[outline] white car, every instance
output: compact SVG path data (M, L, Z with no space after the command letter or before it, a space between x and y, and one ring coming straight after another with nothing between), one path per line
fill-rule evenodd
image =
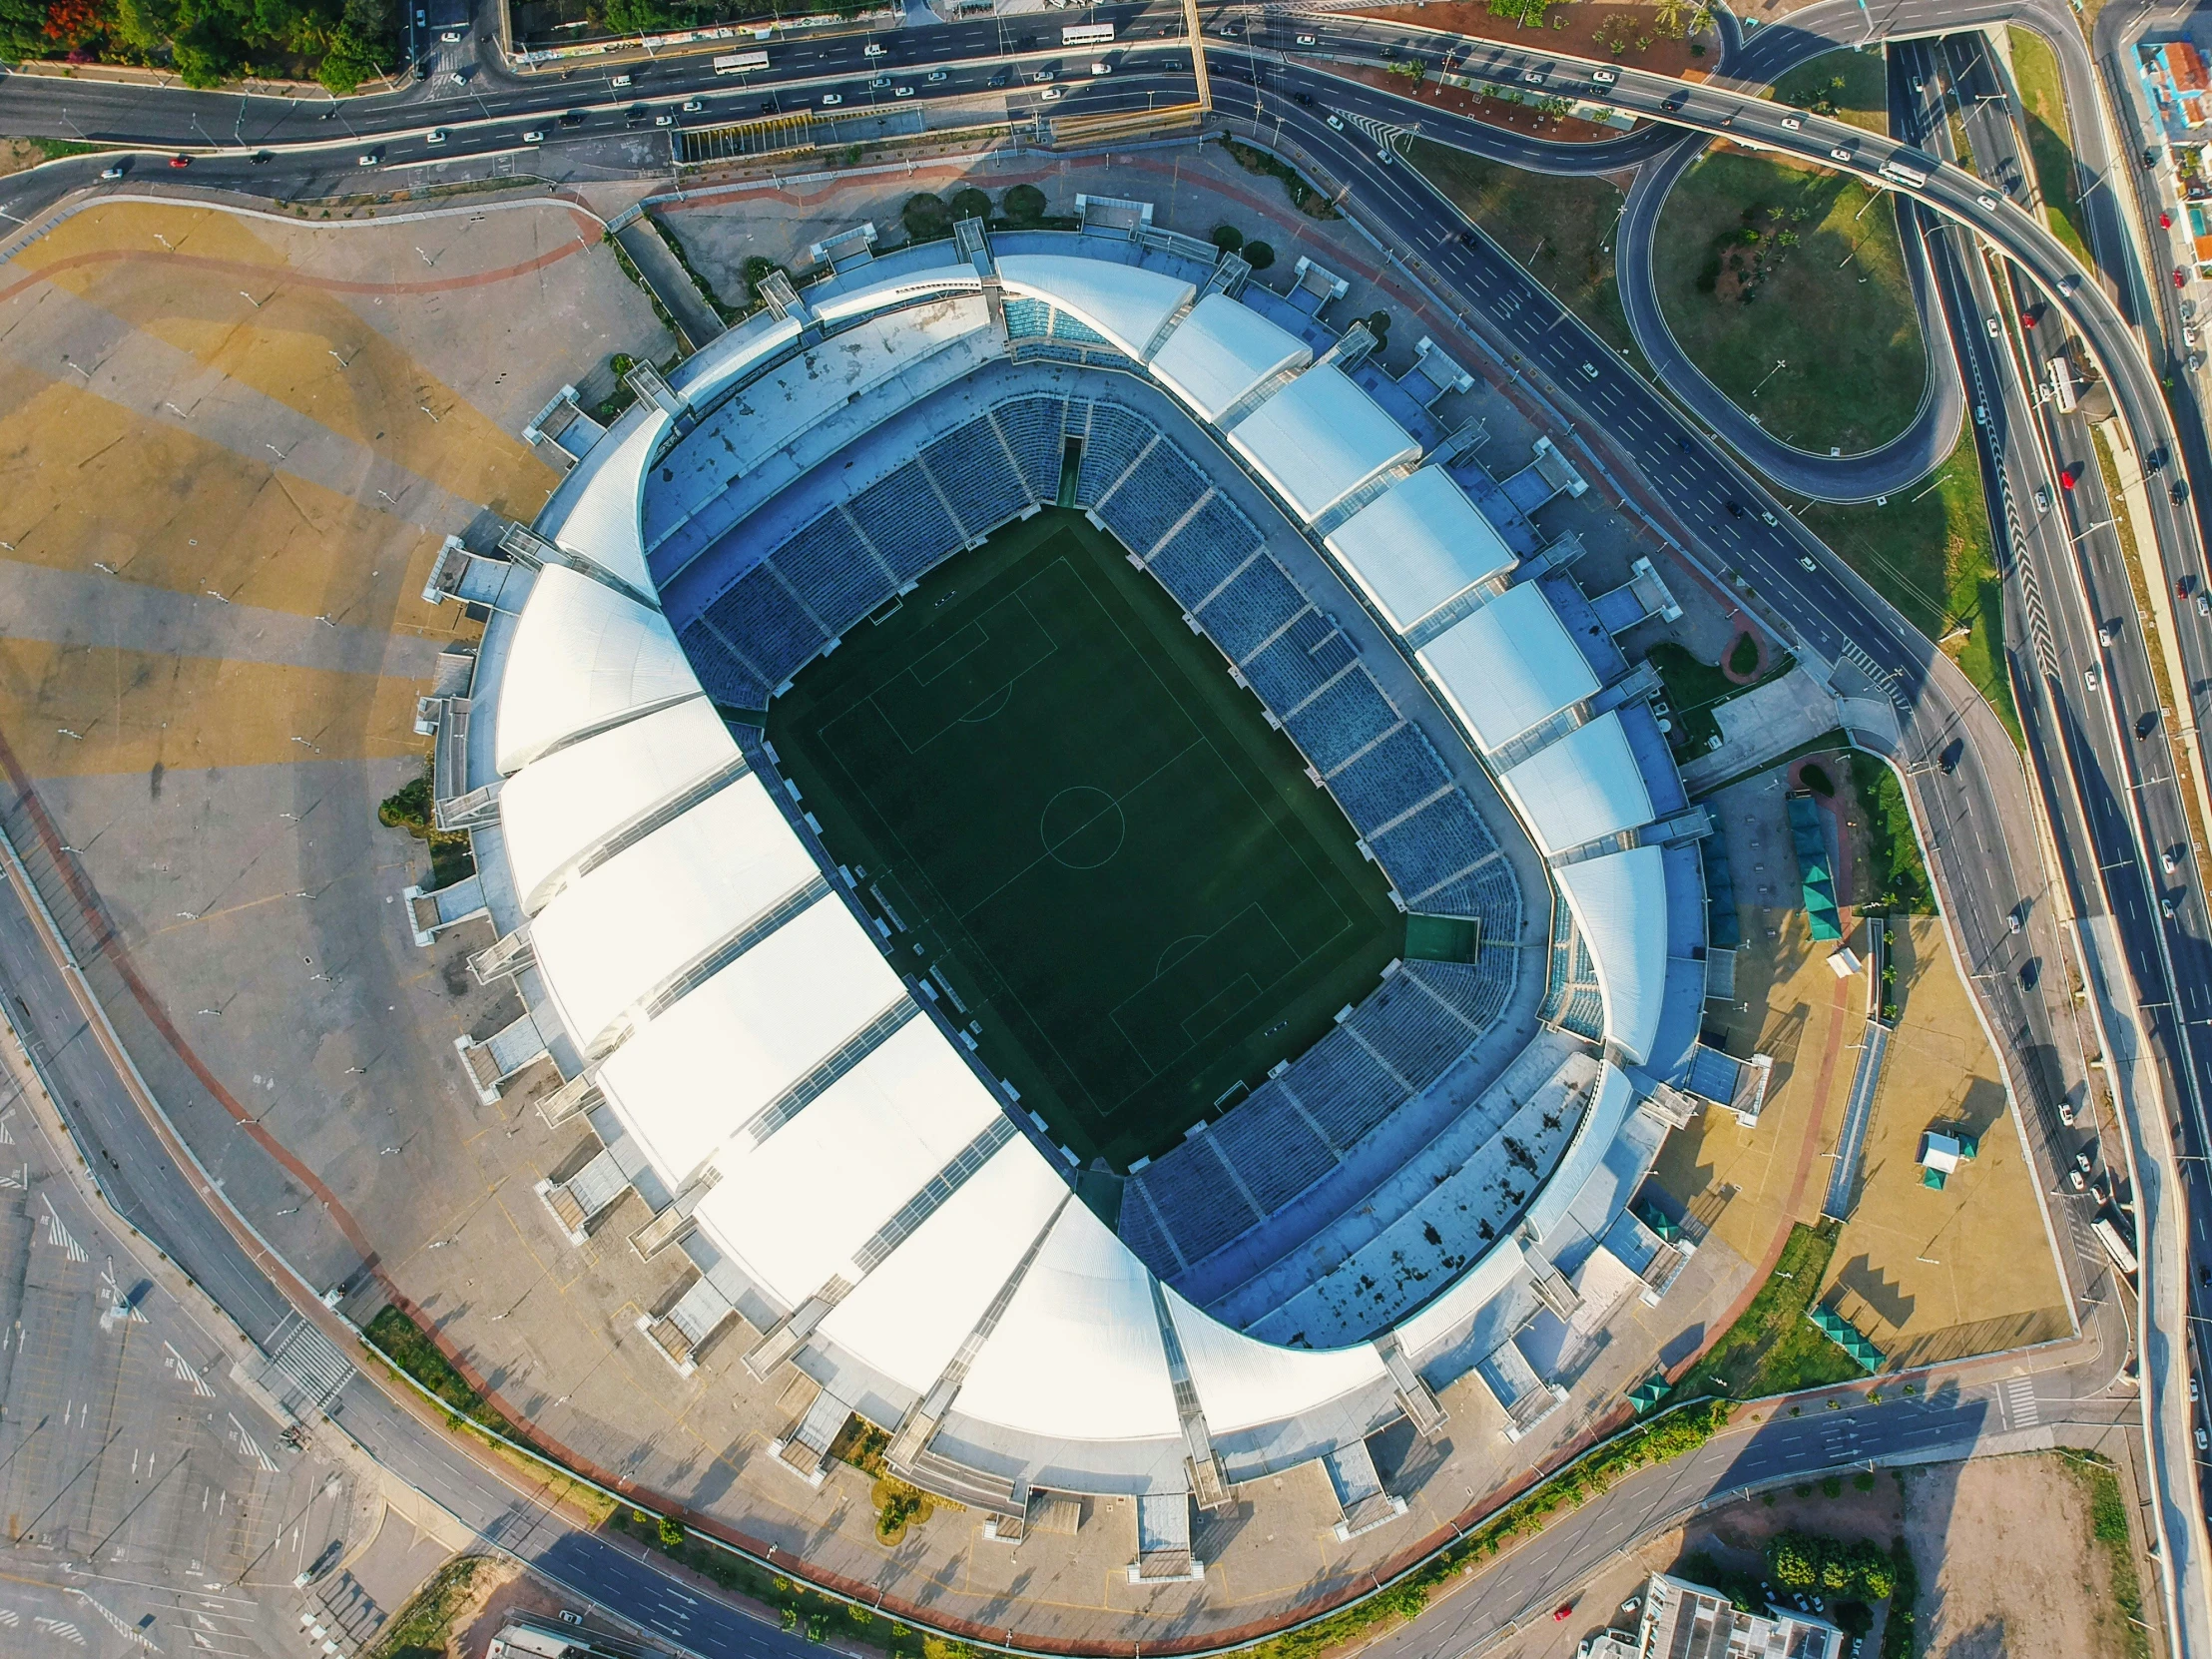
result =
M704 101L696 97L685 100L680 107L684 113L697 113L705 109Z
M1990 339L2002 339L2002 328L2000 319L1994 315L1985 319L1985 326Z
M449 136L447 129L433 129L426 137L425 144L431 146L441 146L447 143Z
M2110 627L2105 625L2100 625L2097 630L2097 638L2100 648L2107 649L2111 648L2113 636Z
M1798 562L1803 569L1809 572L1818 572L1820 567L1815 559L1808 555L1800 555Z
M1593 362L1585 361L1579 366L1586 377L1593 381L1599 378L1599 371Z
M1618 71L1607 68L1600 68L1593 71L1591 78L1594 83L1600 85L1612 85L1618 81Z
M2047 513L2050 502L2047 488L2039 487L2033 491L2033 500L2038 514Z
M820 102L823 107L833 107L841 105L843 100L840 94L830 93L824 95Z
M458 44L463 38L461 32L456 30L444 30L438 37L441 43L448 44Z
M909 85L899 85L892 89L894 98L902 99L914 96L914 88Z
M371 168L377 166L380 160L380 153L375 151L369 151L358 154L356 158L356 166L362 168Z
M2096 670L2092 667L2084 669L2082 678L2085 690L2091 693L2098 691L2099 679Z
M1380 165L1388 166L1393 164L1396 158L1390 150L1384 148L1378 151L1377 156Z
M940 83L947 79L947 71L940 69L929 71L926 80L931 83Z
M1541 71L1527 70L1521 73L1520 80L1525 84L1533 86L1542 86L1546 79Z
M521 143L535 145L544 144L547 135L541 130L531 130L524 132L521 136Z
M675 117L667 113L655 114L653 125L657 128L665 128L672 127L675 122Z
M1992 197L1985 195L1977 195L1976 200L1979 206L1986 211L1995 212L1998 207L1997 201Z
M867 58L876 58L886 55L886 49L879 43L868 43L863 50L863 56Z
M1846 149L1838 148L1832 148L1829 153L1832 159L1844 163L1850 163L1853 159L1852 153Z
M111 166L104 169L99 176L102 181L115 181L124 178L124 169L120 166Z
M1295 37L1295 45L1301 47L1310 47L1316 44L1316 37L1310 34L1300 34Z
M2161 852L2161 863L2163 872L2169 876L2175 874L2178 868L2178 861L2174 853L2169 849Z
M1053 82L1056 77L1056 71L1049 69L1045 69L1033 73L1032 80L1034 84L1044 84Z
M1802 130L1803 123L1801 118L1793 116L1786 116L1781 118L1783 126L1787 129L1795 131Z
M1331 114L1326 117L1326 124L1331 128L1340 132L1344 130L1345 124L1337 115Z
M1045 89L1041 95L1042 101L1054 101L1064 98L1065 94L1064 89L1054 86Z

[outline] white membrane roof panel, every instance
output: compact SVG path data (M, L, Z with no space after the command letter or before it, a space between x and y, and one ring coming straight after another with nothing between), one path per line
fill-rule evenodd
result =
M498 698L495 763L500 774L510 775L563 742L677 698L701 696L700 686L663 616L626 598L596 580L561 566L549 565L538 572L512 640Z
M738 746L708 700L703 697L680 702L548 755L506 781L499 798L499 815L514 885L526 911L535 913L545 902L536 890L609 835L739 758Z
M1131 357L1140 360L1164 321L1196 293L1196 284L1155 272L1104 260L1063 256L1015 255L995 262L1008 292L1040 298L1075 313Z
M599 1070L599 1083L672 1188L679 1185L715 1147L906 991L867 933L831 893L685 996L614 1051Z
M1609 1063L1604 1066L1595 1094L1552 1176L1526 1214L1525 1225L1540 1244L1556 1247L1551 1237L1571 1211L1587 1182L1601 1169L1635 1101L1634 1092L1625 1073Z
M1177 1435L1180 1429L1146 1268L1080 1202L1066 1209L1010 1303L993 1337L982 1347L958 1398L962 1414L1054 1439L1075 1440L1153 1439Z
M916 1016L756 1149L749 1134L725 1143L716 1160L723 1176L695 1212L761 1284L789 1305L797 1305L836 1273L858 1281L848 1258L1001 1112L989 1091L929 1020Z
M1325 539L1328 546L1399 633L1476 584L1512 568L1517 559L1461 489L1440 467L1423 467L1354 514Z
M588 559L642 593L656 592L646 561L641 520L643 479L657 444L670 427L670 417L653 404L640 401L618 421L615 428L591 447L577 467L583 480L571 498L571 506L552 538L558 546Z
M1312 350L1296 336L1238 300L1217 292L1202 298L1156 353L1150 365L1153 375L1209 422L1214 422L1244 394L1281 369L1303 368L1312 361Z
M1544 595L1534 583L1520 583L1468 615L1424 646L1416 657L1484 751L1493 751L1533 726L1597 692L1600 683Z
M1539 845L1548 855L1581 846L1602 836L1650 823L1653 813L1649 795L1617 710L1575 729L1499 777L1534 833Z
M821 1324L824 1336L917 1393L926 1392L975 1327L1040 1230L1070 1195L1065 1181L1029 1141L1018 1138L1008 1143L939 1207L884 1263L862 1281Z
M942 264L905 272L860 284L835 294L820 297L813 309L825 319L834 319L948 289L972 292L980 290L981 275L971 266L948 259ZM802 296L814 301L817 296L811 292ZM949 255L950 243L943 246Z
M567 1028L579 1047L588 1047L637 1000L818 873L808 850L791 830L759 778L749 774L568 885L532 923L532 942Z
M1372 1344L1326 1352L1285 1349L1260 1342L1211 1319L1170 1289L1166 1299L1209 1429L1218 1434L1292 1418L1382 1379L1387 1371Z
M1647 1059L1662 1011L1667 964L1668 909L1661 848L1647 846L1558 866L1553 872L1590 952L1604 1000L1606 1036L1639 1065Z
M1387 467L1418 460L1420 446L1345 373L1330 364L1302 373L1237 423L1228 440L1309 524Z

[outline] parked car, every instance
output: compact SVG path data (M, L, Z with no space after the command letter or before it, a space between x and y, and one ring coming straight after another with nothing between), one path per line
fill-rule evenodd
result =
M192 165L192 157L180 154L172 157L168 165L173 169L185 169Z

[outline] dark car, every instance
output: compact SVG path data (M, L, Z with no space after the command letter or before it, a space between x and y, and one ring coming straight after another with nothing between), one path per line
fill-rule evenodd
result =
M249 158L251 165L259 167L268 164L275 159L274 152L267 150L261 150L256 152Z
M1678 112L1686 106L1686 94L1676 93L1664 100L1661 107L1666 112Z
M1006 72L1000 72L989 77L986 83L988 88L1002 88L1008 85L1009 77Z
M1745 516L1745 510L1741 504L1733 500L1727 500L1724 504L1727 513L1733 518L1741 518Z
M563 114L559 119L559 124L565 128L574 128L583 124L587 118L583 111L571 110Z
M1312 107L1315 101L1311 95L1301 92L1293 93L1294 102L1305 107Z
M2169 482L2169 494L2171 502L2177 506L2184 503L2188 497L2188 485L2182 480L2177 478Z

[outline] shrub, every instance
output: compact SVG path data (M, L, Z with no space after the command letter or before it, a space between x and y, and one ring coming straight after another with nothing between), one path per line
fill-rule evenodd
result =
M1047 201L1043 192L1033 185L1023 184L1009 188L1003 199L1003 206L1006 217L1015 224L1033 224L1044 219L1047 209Z
M1215 246L1224 253L1236 253L1243 248L1245 240L1243 233L1234 227L1226 224L1216 225L1211 234L1210 239Z
M989 195L980 188L966 187L953 194L948 204L949 217L954 221L971 218L986 222L991 218L993 209Z
M1820 1579L1822 1562L1817 1540L1797 1531L1784 1531L1769 1541L1766 1552L1768 1571L1774 1582L1785 1589L1800 1591L1812 1588Z
M1376 336L1379 349L1387 345L1388 332L1391 321L1391 313L1386 309L1379 309L1365 318L1371 332Z
M425 773L403 786L380 804L377 813L379 823L388 828L402 828L419 836L426 836L431 830L433 807L430 776Z
M658 1529L659 1542L663 1548L672 1552L681 1550L686 1540L686 1532L683 1526L672 1518L663 1516L659 1522Z
M1243 250L1243 256L1255 272L1267 270L1276 263L1277 256L1272 246L1264 242L1255 241L1247 244Z
M1872 1611L1866 1602L1854 1598L1831 1606L1830 1612L1835 1621L1850 1637L1862 1638L1871 1631L1873 1619Z

